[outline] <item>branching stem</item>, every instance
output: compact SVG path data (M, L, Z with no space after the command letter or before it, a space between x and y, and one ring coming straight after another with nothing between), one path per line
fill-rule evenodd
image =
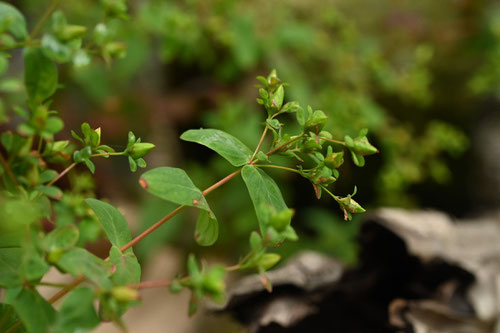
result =
M256 149L251 157L250 161L254 161L253 160L258 152L263 142L268 130L268 127L266 123L266 126L263 132Z

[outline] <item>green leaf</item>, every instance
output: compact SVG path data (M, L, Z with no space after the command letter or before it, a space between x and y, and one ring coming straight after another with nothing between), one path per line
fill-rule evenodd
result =
M122 253L118 247L114 246L110 250L110 261L115 267L115 272L111 275L111 279L115 285L123 285L136 284L140 282L141 274L141 268L136 257L132 252L128 252Z
M0 303L0 324L2 328L2 332L5 332L5 329L14 326L19 320L19 319L12 306L4 303ZM26 331L22 328L24 327L19 327L18 329L13 331L12 333L21 333Z
M252 155L252 151L238 139L227 133L216 129L200 129L198 130L188 130L181 135L181 139L186 141L199 143L215 151L234 166L241 166L249 162Z
M0 2L0 32L6 31L12 34L15 38L23 40L27 35L26 21L22 13L13 6L4 2Z
M258 264L261 268L265 271L269 269L278 263L281 258L282 257L278 254L272 253L264 253L260 258Z
M55 186L50 186L40 185L35 188L35 189L40 192L49 197L53 199L60 200L63 196L63 192L59 188Z
M45 250L49 252L58 251L64 251L69 249L74 246L78 242L79 236L79 230L75 225L71 224L71 225L62 226L57 228L52 231L44 238L43 242L43 246Z
M54 170L47 169L40 173L40 183L44 184L54 179L58 176L58 172Z
M39 104L54 94L58 85L58 73L56 64L44 55L40 49L27 49L24 55L25 71L25 83L28 95L34 103Z
M287 209L286 203L285 203L279 188L273 179L263 171L255 167L247 165L242 168L242 176L250 195L261 229L261 231L264 235L265 228L271 216L276 213Z
M57 315L56 320L53 326L53 332L56 333L77 332L90 330L98 325L100 321L97 315L93 304L94 300L94 293L92 289L88 287L83 287L73 290L64 301Z
M32 242L25 244L24 252L22 259L21 269L21 273L24 279L28 281L38 281L46 274L50 267L46 262L42 256Z
M113 245L121 248L132 240L132 239L129 227L124 217L116 208L109 204L96 199L85 199L86 203L90 206L97 216L108 238Z
M101 259L82 248L74 248L64 253L56 264L61 270L70 274L76 277L83 275L89 280L95 283L100 287L106 289L110 289L112 285L109 279L110 272L109 265Z
M209 246L215 243L218 237L218 232L219 228L217 220L209 211L201 210L196 225L194 238L199 245L205 246Z
M128 156L129 164L129 165L131 172L136 172L137 170L137 162L130 156Z
M22 281L19 272L19 267L21 263L20 257L21 258L24 251L20 248L0 248L0 286L5 287L13 287L21 285Z
M55 310L52 307L35 289L24 289L20 287L16 288L8 289L5 295L5 302L12 305L17 314L22 321L28 333L44 333L49 331L48 328L50 324L54 321L56 314Z
M189 254L187 262L187 267L188 273L191 278L197 279L201 275L201 271L200 270L194 254Z
M272 106L279 110L282 106L283 104L284 94L284 90L283 85L280 85L276 91L273 95L272 100Z
M211 211L206 200L202 193L193 183L184 170L178 168L166 167L160 167L148 171L143 174L139 182L142 187L152 194L160 198L177 204L196 207L207 211Z
M95 172L95 166L93 162L89 159L87 159L83 160L83 161L92 174L96 173Z

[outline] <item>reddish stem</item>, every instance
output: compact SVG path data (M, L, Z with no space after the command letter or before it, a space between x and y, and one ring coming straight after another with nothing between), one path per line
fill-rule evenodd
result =
M123 252L136 244L152 232L158 228L163 224L175 216L188 206L183 205L178 207L166 216L157 222L120 249ZM68 288L61 290L51 298L49 299L49 303L54 303L65 295L75 287L85 280L84 275L70 284ZM217 188L221 186L233 178L241 172L241 170L237 170L219 181L203 191L202 193L204 196L208 194Z
M83 275L76 280L69 284L67 288L61 290L56 294L49 299L48 302L52 304L61 298L77 286L86 279Z
M71 164L65 169L60 173L59 173L57 177L50 181L47 185L50 186L57 182L60 179L72 169L76 166L76 164L75 162Z
M163 224L175 216L188 206L183 205L178 207L166 216L157 222L149 228L136 237L131 241L125 245L120 249L123 252L135 245L144 238L158 228Z
M241 172L241 169L240 169L236 171L227 176L211 186L204 190L202 193L205 197L207 195L214 190L227 182L233 178Z

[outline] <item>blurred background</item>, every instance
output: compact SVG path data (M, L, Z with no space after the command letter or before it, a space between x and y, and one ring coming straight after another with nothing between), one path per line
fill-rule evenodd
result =
M78 68L67 65L60 67L63 88L56 94L54 105L66 123L65 138L84 121L102 129L104 142L120 148L130 130L157 147L147 158L148 168L167 165L184 168L198 187L205 188L231 172L233 168L206 148L180 141L178 136L188 128L211 127L226 130L254 149L261 133L265 110L257 104L256 75L266 75L275 67L281 79L290 84L285 97L324 111L329 117L326 128L341 140L346 134L354 136L363 128L369 128L369 138L381 153L368 158L364 169L347 162L341 168L341 177L333 189L336 194L347 195L358 185L357 201L370 211L381 206L438 209L457 217L466 217L497 209L500 201L500 2L491 0L378 0L291 0L287 1L193 0L130 0L129 20L109 22L116 36L127 44L127 55L110 65L100 61ZM276 173L288 206L297 210L293 223L300 237L298 242L285 244L276 251L286 257L306 248L316 250L337 258L349 265L356 265L358 250L356 239L361 217L345 223L336 204L328 199L316 200L313 189L307 181L291 174ZM137 184L139 174L130 174L126 159L98 160L95 184L89 179L80 180L85 186L96 187L98 196L109 199L123 209L135 233L145 229L174 208L148 195ZM219 242L203 254L231 264L247 251L247 235L258 226L252 206L241 179L236 179L209 196L210 204L221 223ZM185 253L202 251L191 239L196 216L188 212L179 216L137 247L136 252L145 265L161 267L168 260L173 275L182 270ZM94 0L62 1L61 7L71 23L88 25L102 15ZM12 3L21 10L32 24L48 4L44 0L16 0ZM0 91L9 93L20 90L19 75L22 65L19 60L0 81ZM188 309L184 297L166 295L177 303L172 308L184 324L177 332L196 330L196 325L184 317ZM2 109L18 102L11 94L3 101Z

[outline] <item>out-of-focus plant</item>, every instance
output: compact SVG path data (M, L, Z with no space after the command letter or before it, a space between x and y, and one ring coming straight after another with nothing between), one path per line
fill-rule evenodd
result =
M101 64L92 64L87 70L75 72L74 77L88 95L101 102L110 90L129 94L131 78L138 76L148 63L156 63L158 58L167 65L166 73L185 70L180 79L188 82L193 72L212 83L219 81L244 86L247 79L262 68L279 67L281 76L294 83L289 92L290 98L302 102L313 100L325 106L324 111L330 118L324 127L332 132L353 136L363 128L370 128L375 141L385 150L392 152L383 156L381 169L373 179L373 187L376 192L374 204L418 205L418 200L409 193L412 185L431 180L441 183L451 179L447 160L449 153L446 142L436 141L431 150L420 149L421 143L429 141L437 128L446 128L446 135L465 151L468 142L461 131L443 120L443 126L435 126L425 122L425 114L436 98L433 91L433 63L438 45L432 40L414 38L407 42L399 35L406 31L387 31L378 27L391 6L384 2L378 10L370 11L375 17L370 24L350 15L359 3L320 1L316 7L295 1L283 6L278 2L258 1L254 2L213 0L188 2L151 0L137 3L132 14L137 19L134 25L117 23L112 26L114 31L133 45L126 61L119 62L120 69L114 77L103 71ZM226 99L239 100L242 94L234 91L224 95ZM247 103L244 118L257 111ZM429 11L438 6L426 1L421 7ZM78 6L68 6L78 15L82 15ZM386 105L387 98L398 102L393 105ZM401 167L411 164L411 171ZM254 131L253 136L259 136L258 131Z
M122 156L127 158L131 172L147 166L144 157L155 147L129 132L127 143L120 152L101 142L101 128L94 129L85 121L78 132L70 131L74 141L56 139L65 126L62 118L51 108L52 100L59 88L59 69L67 65L79 67L94 61L104 61L109 67L112 61L125 55L125 44L116 40L107 27L109 21L127 19L127 6L123 0L102 0L102 20L91 29L86 26L69 24L62 11L57 11L58 0L54 0L29 34L24 16L17 8L0 1L0 46L6 67L15 51L21 48L24 67L24 91L25 103L4 114L4 125L12 129L1 132L0 167L0 286L4 291L0 311L0 330L7 332L73 332L92 329L103 321L111 321L123 327L121 316L131 307L139 304L139 289L168 286L173 293L188 288L191 292L189 314L194 313L205 296L217 301L224 299L224 277L227 271L252 270L259 273L266 288L271 292L271 284L264 273L279 261L282 256L272 251L286 240L297 240L298 236L291 225L294 210L287 207L276 181L263 170L276 170L298 174L310 182L318 199L325 194L337 203L346 220L365 211L352 197L357 193L341 196L333 194L330 187L340 176L339 168L344 162L344 154L349 154L356 165L362 167L366 156L379 152L369 141L366 128L354 136L345 135L340 141L324 128L328 118L324 112L310 107L302 108L298 102L285 100L285 85L273 70L267 78L260 77L258 104L263 106L266 113L262 133L253 151L233 135L217 129L199 129L184 131L181 140L198 143L215 151L235 168L231 173L202 191L196 186L183 169L168 167L155 168L144 173L138 183L151 194L179 206L133 239L125 217L111 204L95 199L94 184L88 173L75 172L78 165L83 165L94 175L96 168L93 160L100 157ZM246 186L259 226L258 231L249 232L250 251L232 267L217 266L209 268L199 264L194 255L188 255L187 273L171 280L141 281L141 266L131 248L188 207L198 208L199 212L193 237L200 246L211 246L218 240L219 223L205 197L240 174ZM108 257L102 260L84 246L102 236L111 244ZM77 278L69 284L48 282L45 277L51 267ZM47 300L37 291L40 286L59 288L59 292ZM70 188L63 191L58 182L66 175L70 176ZM56 310L52 304L64 297L61 306ZM273 137L269 148L264 139L269 136ZM287 127L283 119L296 125Z

